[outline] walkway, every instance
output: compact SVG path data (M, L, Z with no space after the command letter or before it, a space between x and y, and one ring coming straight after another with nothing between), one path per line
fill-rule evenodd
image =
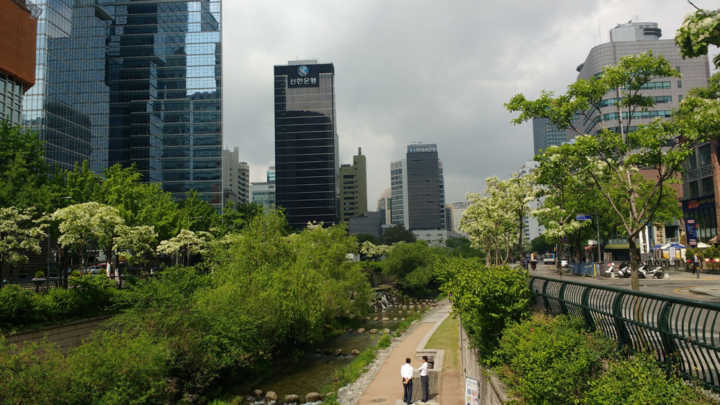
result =
M413 368L421 366L414 358L417 347L435 325L441 323L450 311L450 303L445 301L435 308L417 323L403 341L396 345L358 401L356 405L395 404L398 399L402 399L402 387L400 375L400 368L407 358L413 359Z

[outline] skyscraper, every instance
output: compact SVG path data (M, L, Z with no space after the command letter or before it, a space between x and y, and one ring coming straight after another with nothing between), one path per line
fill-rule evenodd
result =
M545 118L534 118L532 122L533 130L533 142L534 154L536 155L541 151L546 149L550 146L560 145L568 140L567 130L558 128L547 119Z
M367 187L366 164L366 158L362 153L361 148L358 148L358 154L353 157L353 165L342 165L340 168L340 207L341 221L348 221L351 217L367 215Z
M319 64L314 59L305 61L291 61L286 65L274 66L276 204L284 209L289 225L295 228L300 228L313 221L329 224L338 223L338 143L336 129L334 85L334 64Z
M239 159L239 148L235 147L232 151L228 150L223 150L222 155L223 165L223 187L224 197L226 201L231 201L236 204L244 204L250 202L250 181L249 166L247 162L241 162Z
M437 145L433 144L408 144L406 159L391 163L391 181L392 207L391 218L393 224L403 226L414 233L420 239L426 240L433 244L443 243L447 238L444 184L444 177L441 160L439 160Z
M89 159L91 168L98 173L111 164L135 165L147 181L160 182L165 190L182 199L189 190L196 190L201 198L220 208L222 201L221 164L222 135L221 124L221 0L134 1L106 0L31 0L42 10L37 39L37 84L27 93L23 110L23 122L37 131L46 143L46 157L51 165L70 169L74 164Z
M23 95L35 82L35 59L37 18L32 14L36 14L24 0L0 0L0 121L7 120L10 124L17 125L21 123L21 115Z

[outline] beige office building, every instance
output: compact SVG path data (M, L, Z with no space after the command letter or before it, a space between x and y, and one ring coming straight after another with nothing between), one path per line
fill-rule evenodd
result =
M340 185L340 221L348 222L350 218L360 216L366 216L368 211L367 206L367 189L366 158L362 153L361 148L358 148L358 154L353 157L353 165L345 164L340 167L339 183Z

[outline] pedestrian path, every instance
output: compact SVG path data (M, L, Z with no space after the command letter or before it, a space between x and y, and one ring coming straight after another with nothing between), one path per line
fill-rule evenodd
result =
M395 404L398 399L402 399L402 385L400 375L400 368L407 358L411 358L413 362L412 366L416 368L421 365L415 359L415 353L418 346L430 331L438 324L442 322L450 311L450 302L444 301L419 321L400 343L395 345L392 351L358 401L357 405Z

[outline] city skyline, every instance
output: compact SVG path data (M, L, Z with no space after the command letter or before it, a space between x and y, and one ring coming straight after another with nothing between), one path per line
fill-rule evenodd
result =
M241 159L250 162L252 181L262 181L265 170L273 164L272 76L268 67L294 59L310 58L335 64L340 163L349 163L359 145L367 156L369 201L375 201L390 184L388 165L400 155L407 144L418 142L437 143L444 155L454 157L445 164L447 202L462 201L467 192L483 192L485 178L495 176L506 178L532 156L532 124L513 126L503 106L518 91L535 98L543 88L559 92L578 77L576 69L592 47L608 41L610 29L631 19L657 22L662 31L662 39L671 39L684 16L694 10L686 1L652 1L556 2L552 8L538 2L455 2L449 4L357 2L338 7L331 2L297 3L262 2L248 9L237 3L224 3L226 18L239 23L225 26L225 40L244 45L225 49L226 85L225 108L233 113L225 116L225 147L240 146ZM512 32L501 30L508 14L517 21ZM698 7L711 7L710 3L699 1Z

